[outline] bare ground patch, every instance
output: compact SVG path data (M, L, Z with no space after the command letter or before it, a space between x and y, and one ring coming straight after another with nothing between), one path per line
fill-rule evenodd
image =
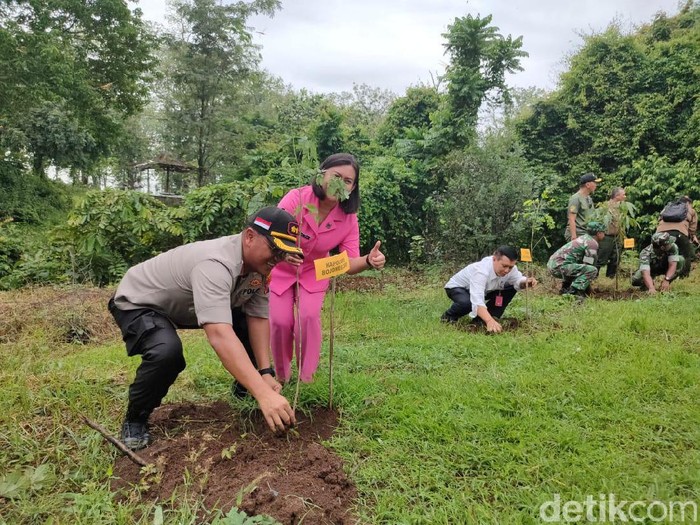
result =
M23 337L29 337L40 331L48 341L58 343L99 343L120 338L119 331L107 309L107 303L114 291L113 289L76 286L74 287L46 287L26 288L14 291L0 292L0 343L12 343L21 341Z
M297 413L297 427L283 435L272 435L258 410L247 420L242 420L227 403L221 401L208 405L184 404L165 405L155 411L151 419L152 445L139 452L140 456L156 466L142 470L126 457L119 457L114 467L113 489L124 495L133 489L140 490L141 497L163 502L190 497L203 498L207 510L220 509L226 513L234 506L250 515L270 515L285 525L304 523L345 525L358 523L350 510L358 492L345 473L341 459L321 444L332 435L337 425L337 412L318 407L309 415Z

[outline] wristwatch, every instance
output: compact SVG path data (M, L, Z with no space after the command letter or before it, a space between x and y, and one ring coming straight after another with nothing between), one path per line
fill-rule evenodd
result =
M274 370L272 367L267 367L269 368L260 369L259 372L260 376L268 374L270 375L274 378L276 375Z
M665 276L664 279L665 281L670 282L673 280L667 276Z

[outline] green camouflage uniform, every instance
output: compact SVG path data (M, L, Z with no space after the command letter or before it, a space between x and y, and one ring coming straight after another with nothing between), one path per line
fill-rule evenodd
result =
M669 263L673 262L677 263L675 273L671 280L676 279L682 271L685 265L685 258L679 255L679 248L674 242L667 251L663 251L662 249L651 244L643 249L640 253L639 258L640 264L639 268L632 277L632 285L644 288L646 288L643 278L642 272L646 270L650 271L652 279L657 276L661 275L665 275L668 270Z
M547 265L548 270L551 275L571 282L570 287L579 292L585 292L598 274L598 270L595 266L597 256L598 242L588 234L584 234L564 245L551 256Z

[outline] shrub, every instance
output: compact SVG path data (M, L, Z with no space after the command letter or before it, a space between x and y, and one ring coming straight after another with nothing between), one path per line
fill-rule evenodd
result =
M181 215L182 221L181 229L184 240L188 242L235 234L241 231L248 216L264 206L275 204L283 196L283 188L271 182L267 176L251 180L205 186L188 193L185 197Z
M421 234L421 220L412 213L407 201L408 194L415 186L415 176L402 160L388 157L382 157L375 160L372 164L362 171L361 188L360 228L363 251L369 251L378 239L383 241L382 250L388 258L395 262L408 260L412 236Z
M65 187L62 183L40 178L23 170L19 163L6 159L0 159L0 219L9 218L17 222L36 224L51 216L57 211L65 211L68 207L69 201L68 194Z
M490 253L500 244L519 243L526 239L529 245L530 227L522 221L514 220L515 214L521 211L525 201L537 195L535 176L517 154L501 154L493 149L473 148L466 153L456 152L450 155L440 168L442 179L446 181L446 188L428 203L434 212L427 215L435 217L429 228L429 239L437 244L448 259L475 260Z

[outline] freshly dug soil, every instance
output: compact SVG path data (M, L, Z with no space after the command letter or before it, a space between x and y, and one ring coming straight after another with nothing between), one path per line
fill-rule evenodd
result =
M627 289L616 291L613 289L595 289L591 292L590 297L598 299L615 301L620 300L632 300L644 297L647 294L637 289Z
M488 333L484 324L473 323L469 322L467 317L466 316L461 320L454 325L459 329L471 333ZM504 332L512 331L516 331L521 328L521 321L515 318L502 318L499 321Z
M125 457L120 457L115 464L112 489L123 493L140 484L142 497L164 502L171 499L175 502L188 497L203 497L207 510L219 509L226 513L234 506L250 515L266 514L285 524L333 524L346 525L358 523L350 510L356 496L356 489L344 472L342 461L320 443L331 436L337 424L337 413L320 407L308 415L297 412L297 427L285 434L276 435L270 431L258 410L245 421L224 401L209 405L181 404L165 405L156 410L151 417L152 444L137 453L148 462L153 462L155 467L142 469Z

